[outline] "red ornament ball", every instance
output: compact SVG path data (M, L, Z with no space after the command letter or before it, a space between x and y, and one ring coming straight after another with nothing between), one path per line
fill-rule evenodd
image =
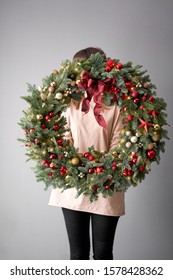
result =
M154 159L156 155L156 152L154 150L151 150L147 151L147 157L150 159Z
M123 64L122 63L118 63L117 65L116 63L116 69L121 70L123 66Z

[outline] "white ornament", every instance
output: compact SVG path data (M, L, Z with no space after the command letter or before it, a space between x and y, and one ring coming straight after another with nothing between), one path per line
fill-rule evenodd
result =
M136 132L136 135L135 133L136 137L140 137L141 136L140 132Z
M55 98L59 100L61 100L63 96L62 93L56 93Z
M132 136L130 140L132 143L136 143L138 140L139 139L135 136Z
M133 133L130 131L126 131L126 135L129 136Z
M129 148L133 145L132 144L131 142L127 142L126 145L127 148Z

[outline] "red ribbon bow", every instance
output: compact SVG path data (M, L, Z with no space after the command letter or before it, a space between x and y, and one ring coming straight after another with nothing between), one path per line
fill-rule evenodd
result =
M95 80L90 77L90 73L86 71L85 70L82 74L82 80L78 83L78 87L81 89L86 91L87 95L87 97L83 100L82 107L82 111L86 113L88 113L90 109L90 102L93 96L93 99L96 104L94 108L94 114L96 119L100 126L106 128L106 122L103 116L100 114L102 105L101 96L101 94L105 89L106 86L108 92L109 85L111 81L111 79L106 79L104 82L100 80Z

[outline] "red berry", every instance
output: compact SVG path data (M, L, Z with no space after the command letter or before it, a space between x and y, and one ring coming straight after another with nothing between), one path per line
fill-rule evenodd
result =
M113 166L116 166L117 164L116 160L115 162L114 160L112 163Z
M140 107L140 110L144 110L145 108L142 104Z
M49 176L52 177L53 176L53 172L49 172Z
M24 134L27 135L28 133L28 131L26 130L24 130Z

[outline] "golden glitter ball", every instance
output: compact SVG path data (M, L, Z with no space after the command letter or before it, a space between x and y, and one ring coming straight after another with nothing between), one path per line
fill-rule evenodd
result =
M148 88L148 83L146 81L143 85L144 88Z
M38 113L36 117L38 120L42 120L43 119L43 115L39 114Z
M112 155L115 157L118 155L116 151L112 152Z
M156 124L154 126L155 131L156 130L160 130L160 125Z
M79 158L75 157L71 159L72 166L73 165L78 165L79 163Z
M155 142L159 140L159 136L160 135L157 134L153 135L152 139L154 140L152 141L156 141Z
M125 138L122 138L120 141L120 143L124 143L126 141Z
M58 74L58 70L54 69L52 72L52 74L57 75Z
M149 145L147 147L148 150L150 150L154 148L154 143L149 143Z

